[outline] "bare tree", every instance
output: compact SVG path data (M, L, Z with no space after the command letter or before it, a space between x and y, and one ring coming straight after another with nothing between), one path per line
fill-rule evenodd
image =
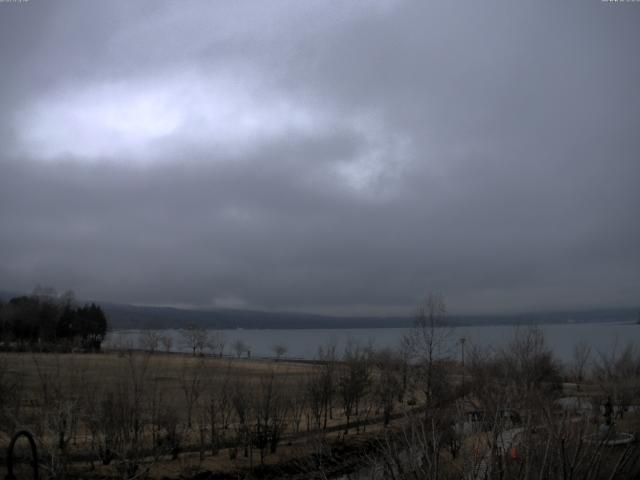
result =
M245 353L248 351L248 347L242 340L238 339L234 341L233 345L233 349L235 352L237 357L239 358Z
M373 377L373 393L375 401L378 407L382 409L384 427L389 424L395 405L402 387L403 364L401 358L394 352L390 350L384 350L374 353L373 362L376 368L376 373Z
M54 475L63 476L67 473L69 453L69 444L76 435L79 425L81 416L82 394L87 391L85 387L86 381L84 363L75 364L68 372L62 363L59 354L47 359L48 365L44 365L39 355L35 354L31 356L37 371L40 390L40 395L31 401L40 408L34 430L39 436L47 461L49 471Z
M224 353L224 349L226 345L226 338L224 332L220 331L213 331L215 332L210 332L207 344L207 347L212 354L217 356L222 357Z
M232 398L232 386L231 382L232 376L231 364L229 363L221 378L215 377L209 379L208 383L206 409L206 417L209 423L210 446L212 455L216 455L229 427L233 409Z
M287 352L288 349L287 349L286 345L282 344L277 344L272 346L272 350L276 357L276 359L280 360Z
M187 428L192 429L192 417L198 401L203 393L204 383L204 359L198 359L195 364L185 359L183 362L179 377L180 386L184 395L187 420Z
M159 446L162 452L168 452L174 460L178 458L185 435L181 420L176 408L169 405L163 405L160 411L158 419L158 428L163 434L159 440Z
M328 403L326 400L326 382L324 377L325 373L323 370L317 369L307 375L304 387L308 406L307 421L307 430L310 430L311 419L315 428L320 429L322 426L323 413Z
M126 357L127 361L129 382L131 393L131 401L132 419L134 435L134 439L137 443L144 427L143 419L144 411L144 406L146 387L145 383L147 378L150 358L149 354L138 354L130 352Z
M547 344L542 330L536 326L523 329L517 327L513 340L503 349L499 353L504 378L518 391L519 398L526 401L530 398L529 394L544 391L548 392L558 387L561 381L560 366L554 357L553 353Z
M305 388L305 383L304 379L301 379L292 386L289 393L290 413L294 433L299 433L303 415L308 412L308 402L307 391Z
M141 349L146 351L152 354L155 353L159 346L161 338L161 336L159 332L155 330L144 330L141 334L138 340L138 343Z
M449 339L452 332L446 321L446 307L443 296L439 294L430 293L416 306L415 326L411 333L405 337L404 342L415 364L413 371L415 384L423 392L428 412L434 401L440 394L446 383L445 378L446 373L443 365L443 361L449 353Z
M319 389L322 412L324 416L322 428L326 431L328 420L333 418L333 404L336 388L336 347L333 343L328 345L319 347L318 352L318 359L320 363L316 385Z
M253 406L252 397L249 391L249 386L246 380L236 376L235 380L232 385L231 402L235 411L237 422L236 432L239 442L244 448L244 456L252 458L252 436L251 421L253 417Z
M253 401L254 405L252 411L254 415L255 422L253 426L253 432L252 436L256 446L259 450L261 463L263 463L268 448L271 453L275 453L283 431L286 417L288 412L289 402L281 380L277 378L274 372L271 371L261 376L258 388L253 397Z
M570 366L570 374L573 381L577 383L582 382L584 379L590 358L591 354L591 346L584 342L580 342L574 346L572 358L572 362Z
M150 355L128 352L124 356L126 375L111 383L105 384L102 389L88 405L92 411L87 420L99 457L106 466L114 461L119 477L129 479L143 473L139 467L148 462L145 458L147 453L144 447L144 433L149 419L144 408L146 404L146 384Z
M24 378L10 369L7 360L4 356L0 356L0 431L10 436L21 421L20 408L22 404L22 394L24 387Z
M338 390L343 405L343 409L346 419L345 434L349 432L350 421L352 414L358 415L360 403L371 383L370 354L370 350L361 347L353 342L349 342L345 350L342 363L338 368L338 378L337 382Z
M164 411L166 404L162 390L160 388L159 378L155 377L148 388L147 399L147 410L148 418L151 430L151 448L155 456L155 460L157 460L162 452L159 448L160 438L160 427L161 415Z
M593 375L603 394L601 398L595 398L597 402L604 404L607 398L613 403L613 408L617 415L622 416L633 399L640 400L640 349L635 343L629 343L623 348L619 349L615 344L608 353L600 352L594 363Z
M182 342L183 347L191 350L194 357L198 351L201 355L205 347L207 346L208 336L207 330L192 323L186 326L181 332Z
M161 343L163 348L164 348L165 353L170 353L173 346L173 339L174 338L169 335L163 335L160 339L160 343Z

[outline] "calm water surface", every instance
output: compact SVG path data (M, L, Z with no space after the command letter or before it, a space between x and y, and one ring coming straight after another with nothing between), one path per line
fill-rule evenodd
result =
M245 329L211 331L223 334L226 342L225 354L233 354L232 344L239 339L249 348L253 357L274 357L273 345L284 345L287 349L287 357L314 359L320 346L335 345L338 353L342 352L349 341L354 341L364 345L371 343L377 348L394 348L398 346L402 337L412 330L408 328L374 328L368 329ZM629 323L585 323L579 324L544 325L540 327L544 332L546 341L559 359L566 361L571 359L574 346L580 342L585 342L593 348L594 352L610 352L615 348L619 349L631 342L638 344L640 340L640 325ZM500 348L513 339L518 328L523 329L528 327L502 326L467 326L450 329L449 339L450 351L459 353L459 338L466 338L465 350L475 345L485 348ZM111 332L106 340L108 344L127 344L137 347L140 331L133 330ZM160 333L173 337L173 351L188 351L181 343L180 330L165 330Z

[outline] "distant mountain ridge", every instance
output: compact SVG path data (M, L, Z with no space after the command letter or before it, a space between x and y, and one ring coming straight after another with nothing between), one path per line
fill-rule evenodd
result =
M291 329L394 328L412 327L415 319L410 315L404 316L361 316L355 317L333 316L303 313L274 312L228 309L204 310L192 310L167 307L145 307L102 303L113 329L181 328L190 323L208 328L227 329L243 328L250 329ZM599 322L632 322L637 320L638 309L622 308L575 311L492 315L450 315L446 320L453 326L490 325L518 325Z
M103 309L108 318L111 329L161 329L182 328L188 324L194 324L202 327L216 329L284 329L397 328L413 326L414 320L410 312L405 316L333 316L307 313L275 312L222 308L207 310L196 310L170 307L140 306L96 301ZM519 325L565 323L604 322L637 322L640 308L608 308L599 309L530 313L483 315L450 315L447 320L453 326L488 325ZM0 291L0 299L6 301L15 296L24 295L20 293Z
M114 328L181 328L190 323L209 328L226 329L244 328L249 329L258 329L262 328L277 329L342 328L368 328L401 327L411 326L413 320L409 318L395 317L339 317L305 313L273 312L233 309L191 310L168 307L154 307L113 304L102 304Z

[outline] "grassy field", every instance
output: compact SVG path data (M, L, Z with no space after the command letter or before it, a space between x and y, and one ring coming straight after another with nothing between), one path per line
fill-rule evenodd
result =
M153 476L177 476L204 470L229 473L247 469L258 464L275 465L306 455L316 447L313 432L315 425L306 405L300 405L308 380L320 367L309 363L205 357L171 354L150 354L139 352L92 354L9 353L0 355L0 374L6 391L3 396L2 413L6 426L0 430L0 448L4 451L9 441L8 431L26 428L35 433L41 449L58 458L54 460L65 464L51 467L86 475L120 476L115 461L103 466L107 444L122 455L124 450L134 450ZM250 434L245 427L261 422L266 426L277 424L261 416L283 416L275 420L281 429L282 440L276 452L265 448L262 457L254 442L243 437ZM336 438L344 419L336 405L327 421L327 438ZM175 445L180 454L172 455Z
M213 382L226 375L256 380L268 373L272 373L284 380L293 381L309 373L313 366L307 363L203 357L172 354L158 354L148 355L140 352L131 354L113 353L104 353L90 354L8 353L0 354L0 360L4 365L4 374L9 378L20 378L25 395L37 401L44 388L60 388L67 394L74 394L87 388L98 389L129 380L136 381L135 375L143 375L145 387L158 382L169 397L180 397L177 393L181 388L181 379L187 374L198 371L204 383Z
M130 351L94 354L0 353L0 457L3 461L10 433L24 428L36 434L44 476L80 478L190 478L203 471L215 472L219 479L243 478L250 471L254 478L291 478L320 471L328 479L327 469L335 467L334 474L359 468L367 462L387 461L396 465L398 452L417 449L429 462L412 465L407 477L433 475L423 469L436 464L442 478L456 478L469 461L481 466L490 460L506 472L518 472L512 450L500 446L502 433L518 430L520 452L525 452L532 467L542 472L581 459L574 469L589 474L588 459L598 457L605 471L640 472L640 465L620 463L616 452L584 441L600 431L604 419L601 408L608 397L613 401L612 417L618 431L640 433L640 411L630 407L640 402L640 360L611 362L611 370L594 370L579 383L569 382L545 352L522 355L527 349L514 349L512 356L471 358L465 368L451 361L411 365L387 353L354 349L350 356L314 363L210 357ZM558 399L579 398L591 407L577 411L559 406ZM628 457L640 456L637 441ZM376 448L376 459L364 452ZM537 455L547 450L555 452L553 456Z

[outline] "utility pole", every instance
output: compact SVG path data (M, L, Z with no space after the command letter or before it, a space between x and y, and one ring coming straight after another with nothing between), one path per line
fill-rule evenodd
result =
M461 337L459 341L460 341L461 346L461 350L462 370L462 385L464 391L465 383L465 363L464 348L466 340L466 338L465 337Z

